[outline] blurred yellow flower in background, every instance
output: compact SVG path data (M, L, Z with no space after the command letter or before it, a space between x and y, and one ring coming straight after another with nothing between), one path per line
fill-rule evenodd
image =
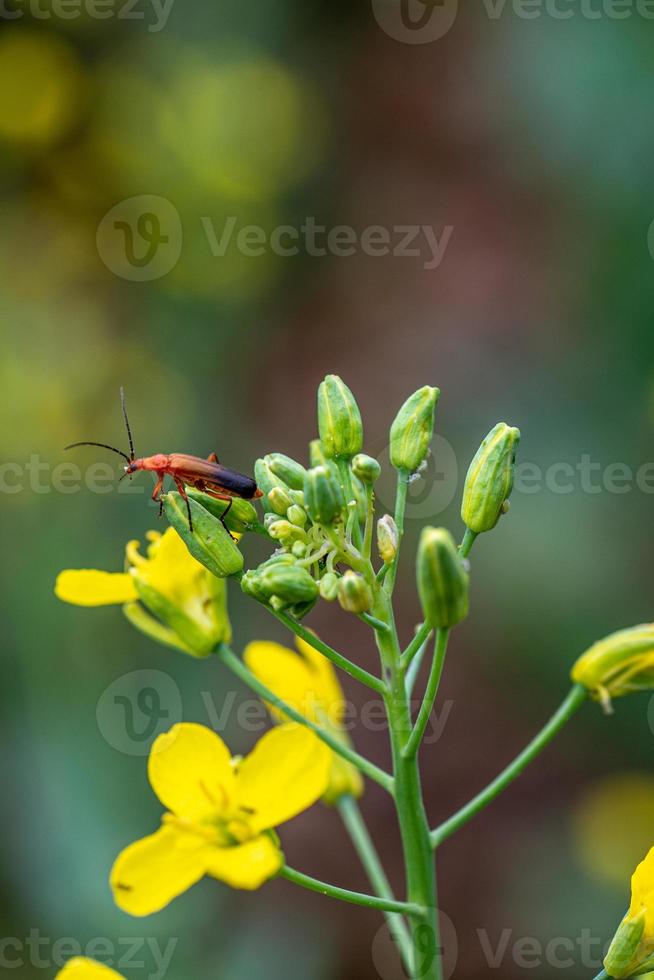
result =
M311 731L297 724L284 725L265 734L246 758L233 758L220 736L202 725L183 723L157 738L150 753L148 773L152 788L166 809L160 830L126 848L116 860L110 878L116 904L130 915L145 916L160 910L207 874L236 888L253 890L280 871L285 861L273 828L310 807L326 789L330 762L330 751Z
M130 541L126 547L127 573L115 573L85 569L62 571L56 579L55 593L62 601L84 606L123 604L124 613L133 625L157 641L197 656L207 656L218 642L230 642L231 632L227 609L226 582L213 575L191 556L184 543L173 528L169 528L162 534L156 531L147 532L148 546L146 555L140 554L138 541Z
M122 975L111 969L92 960L81 957L76 957L68 962L58 974L56 980L110 980L110 978L123 980Z
M86 84L82 68L73 47L59 36L22 27L18 30L5 29L0 40L0 138L18 147L37 148L51 145L66 136L79 117Z
M243 658L249 669L276 695L308 719L328 729L346 745L351 743L343 727L344 715L346 703L343 692L331 663L311 645L298 638L296 642L298 653L271 641L254 641L245 648ZM346 794L358 797L363 793L363 780L360 771L336 753L331 752L332 758L329 783L323 799L328 803L333 803ZM270 714L277 720L285 720L283 713L269 705Z
M594 879L620 888L642 854L646 852L654 838L654 777L646 773L622 773L606 777L591 784L578 802L573 815L573 832L576 854L585 871Z

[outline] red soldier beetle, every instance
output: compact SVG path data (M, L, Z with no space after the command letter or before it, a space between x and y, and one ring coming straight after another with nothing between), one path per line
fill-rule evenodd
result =
M178 491L186 503L190 530L193 531L192 513L186 487L192 487L216 499L230 502L221 517L222 525L235 497L251 500L263 496L255 481L251 478L220 464L214 451L206 459L189 454L178 453L164 454L160 453L147 457L136 458L131 431L126 410L124 391L120 388L121 405L128 436L130 452L129 456L120 450L107 444L89 441L79 442L65 446L66 450L81 446L94 446L107 449L123 457L128 462L120 479L142 470L153 472L157 476L151 499L160 503L160 517L163 509L161 494L165 477L169 475L174 481Z

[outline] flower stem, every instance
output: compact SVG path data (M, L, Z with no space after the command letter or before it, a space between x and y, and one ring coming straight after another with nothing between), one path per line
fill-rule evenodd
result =
M359 614L359 618L373 628L375 631L388 632L390 628L387 624L369 614L370 613L363 613Z
M411 662L429 638L432 632L432 627L426 623L422 623L416 632L413 638L402 654L401 662L403 667L407 668Z
M356 514L357 503L353 488L352 478L349 460L342 458L338 458L337 463L346 499L346 507L349 511L352 500L354 504L352 511L355 516L353 527L353 537L354 545L360 550L362 546L362 538L361 529L358 518Z
M398 547L394 558L384 580L384 586L389 596L392 595L397 574L401 545L404 532L404 522L409 482L409 475L407 471L399 470L397 478L395 513L394 518L398 533Z
M395 901L393 892L356 800L353 796L344 795L337 801L337 808L375 892L380 898ZM410 936L405 920L396 913L386 911L385 915L391 935L396 943L405 966L410 970L412 961L412 948Z
M482 810L521 774L528 764L536 758L565 725L587 698L587 690L580 685L574 685L559 708L540 732L518 756L483 790L463 807L430 834L432 847L436 848L445 840Z
M428 821L425 811L419 770L416 757L406 758L403 753L412 731L412 724L409 701L405 688L405 675L401 665L401 655L394 622L390 596L385 588L378 588L373 613L392 628L388 633L376 633L376 640L384 670L390 674L391 688L385 699L386 710L388 715L392 749L396 807L405 861L408 901L423 908L423 913L411 915L411 931L413 950L413 978L423 980L442 980L436 890L435 863L430 844ZM418 951L422 954L423 963L419 963Z
M367 505L366 512L366 518L362 551L364 559L370 561L372 549L372 542L374 522L374 491L372 486L366 486L366 501Z
M403 750L404 758L410 758L417 755L426 728L431 714L441 678L446 653L450 629L438 629L436 636L433 663L421 707L416 722L409 738Z
M320 652L335 665L363 684L369 687L377 693L382 694L386 691L386 686L382 680L356 665L321 640L313 633L285 612L278 612L274 610L270 606L266 606L273 615L296 635Z
M420 905L381 898L352 891L321 881L284 865L277 876L315 892L353 904L379 910L416 915L421 915L425 911Z
M220 643L216 649L217 654L226 666L261 698L281 711L291 719L315 732L331 749L351 763L371 779L393 795L394 783L393 777L343 743L329 731L312 722L289 704L281 699L257 678L226 644Z
M469 554L471 550L478 533L473 531L469 528L466 528L465 534L460 546L459 547L459 553L462 558L466 558Z

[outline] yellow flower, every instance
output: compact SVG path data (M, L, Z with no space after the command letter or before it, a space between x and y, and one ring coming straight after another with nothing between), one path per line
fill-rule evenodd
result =
M248 644L242 657L249 669L275 694L308 719L328 729L347 745L351 743L343 727L346 701L331 662L309 644L298 638L296 642L298 653L279 644L267 641L258 641ZM359 770L336 753L331 752L331 766L329 784L324 795L324 802L334 803L343 795L348 794L358 797L363 793L363 780ZM285 720L284 714L272 706L268 706L274 719Z
M112 980L125 980L122 976L113 970L92 960L80 957L77 957L67 962L64 967L57 975L56 980Z
M604 962L605 968L611 977L620 978L631 977L637 971L641 973L654 968L653 958L654 950L654 846L642 862L638 865L631 879L631 901L630 906L613 939Z
M145 916L160 910L207 874L240 889L256 889L279 871L285 861L273 828L305 810L321 796L327 784L331 752L311 731L297 724L286 724L265 734L245 759L233 759L221 738L203 725L182 723L157 738L151 750L148 772L151 786L166 809L159 831L127 847L118 857L111 872L110 880L117 906L134 916Z
M602 703L606 709L610 709L611 698L654 687L654 624L644 624L616 632L594 644L575 662L571 674L572 680L590 690L594 697Z
M163 534L153 531L147 532L147 555L141 555L138 541L130 541L126 548L127 573L115 573L85 569L61 571L55 585L55 594L63 601L84 606L123 604L124 613L133 625L157 641L198 656L207 656L217 643L231 641L231 631L227 611L226 580L216 578L192 556L175 530L169 527Z

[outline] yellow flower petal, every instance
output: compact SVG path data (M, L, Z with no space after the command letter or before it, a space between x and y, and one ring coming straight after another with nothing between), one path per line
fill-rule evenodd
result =
M57 578L55 586L55 594L60 600L82 606L96 606L125 603L135 601L138 597L132 578L129 574L108 572L96 570L79 569L62 571Z
M251 890L257 889L266 881L277 874L284 862L282 853L269 836L263 835L243 844L227 848L213 848L207 873L235 888Z
M180 817L196 822L216 816L235 801L235 777L229 750L220 737L205 726L181 722L155 740L149 757L148 774L153 790L165 807Z
M122 975L107 967L92 960L80 957L77 957L67 962L64 967L57 975L56 980L110 980L110 978L118 978L118 980L123 980Z
M133 843L119 855L111 871L110 882L116 904L124 911L134 916L140 917L149 915L160 910L201 879L205 875L211 856L212 846L200 836L183 832L172 826L164 826L154 834Z
M297 639L299 654L277 643L266 641L255 641L245 648L243 658L250 670L277 695L309 719L315 721L327 720L334 726L341 724L344 707L344 698L333 667L327 659L306 642ZM277 719L286 717L274 708L270 711Z
M248 818L248 824L254 832L274 827L288 820L311 805L324 793L327 786L332 754L330 749L311 731L298 724L283 725L265 734L238 768L238 793L240 805L253 813Z
M632 894L628 917L633 918L643 909L645 909L645 918L644 937L654 939L654 846L642 862L638 865L631 879Z

